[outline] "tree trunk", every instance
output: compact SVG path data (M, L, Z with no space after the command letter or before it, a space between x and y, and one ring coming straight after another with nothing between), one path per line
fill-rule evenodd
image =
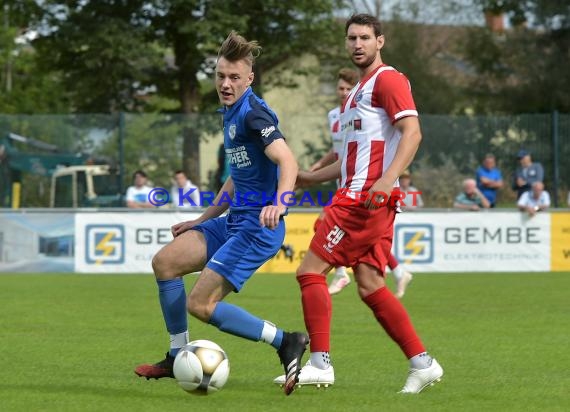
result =
M185 172L190 180L199 187L201 188L202 186L200 171L200 136L199 132L195 127L189 126L184 126L182 130L183 138L183 149L182 168Z
M195 74L197 70L192 70L191 51L183 46L176 50L177 54L176 58L179 68L179 95L181 111L185 117L183 121L184 126L182 129L183 142L182 151L182 169L187 175L190 180L198 186L202 187L200 168L200 132L195 126L197 122L193 119L198 109L199 99L199 85Z
M503 13L495 13L488 11L485 14L485 19L487 27L494 33L500 33L504 32L505 28L504 21L505 17Z

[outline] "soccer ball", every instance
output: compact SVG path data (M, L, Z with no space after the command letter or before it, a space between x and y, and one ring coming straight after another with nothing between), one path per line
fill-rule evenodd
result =
M218 391L224 386L229 376L230 369L228 357L223 349L215 343L207 340L197 340L188 343L179 350L174 361L173 370L174 375L179 385L186 391L193 394L204 395Z

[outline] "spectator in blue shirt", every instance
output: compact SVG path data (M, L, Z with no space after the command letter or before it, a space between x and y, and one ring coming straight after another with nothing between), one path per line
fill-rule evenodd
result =
M517 168L513 177L513 183L512 188L517 191L517 201L523 193L531 189L532 184L535 182L543 182L544 176L544 171L542 166L540 163L532 161L531 154L527 150L521 149L518 153L517 157L521 165Z
M496 166L496 159L494 155L489 153L485 155L481 166L477 169L476 174L477 187L490 203L490 207L495 207L497 196L497 190L503 187L503 183L501 171Z

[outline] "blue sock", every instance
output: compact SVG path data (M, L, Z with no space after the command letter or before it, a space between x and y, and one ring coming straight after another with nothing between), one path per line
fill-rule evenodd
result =
M186 295L182 278L176 278L169 280L157 280L159 292L159 298L166 327L171 336L171 342L170 355L175 357L182 344L179 338L175 345L173 341L173 335L179 335L184 333L188 330L186 303Z
M261 320L239 307L225 302L218 302L210 318L209 323L215 326L220 330L231 334L237 336L254 341L263 341L272 345L274 348L279 349L283 336L283 331L277 328L269 322Z

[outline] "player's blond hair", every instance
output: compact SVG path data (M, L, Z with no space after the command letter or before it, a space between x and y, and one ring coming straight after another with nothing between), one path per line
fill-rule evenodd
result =
M221 46L218 53L218 59L222 57L231 62L235 62L241 60L245 60L251 66L253 66L256 56L257 58L262 50L257 41L248 41L242 36L235 31L232 30Z

